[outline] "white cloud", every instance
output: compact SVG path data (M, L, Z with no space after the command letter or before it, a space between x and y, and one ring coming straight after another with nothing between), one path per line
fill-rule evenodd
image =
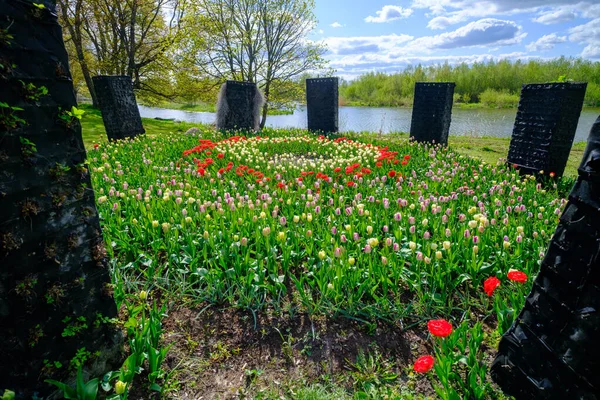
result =
M372 36L338 37L327 37L324 41L331 53L338 55L344 55L370 53L382 51L383 52L387 52L408 42L414 39L414 37L409 35L393 35Z
M327 56L331 66L339 71L341 75L348 74L359 74L372 70L383 71L398 70L411 63L452 61L461 62L470 62L490 60L499 57L489 53L491 47L495 48L519 43L525 36L521 27L512 21L493 19L484 19L470 23L454 31L432 36L426 36L417 38L407 35L396 35L345 37L330 37L323 40L329 50ZM457 56L449 54L449 50L460 48L478 48L485 48L488 53L474 56ZM511 57L517 58L516 53L511 53Z
M324 34L324 30L322 29L321 29L317 32L320 34Z
M539 38L537 41L529 43L526 47L529 51L546 51L550 50L554 48L556 44L563 43L567 41L567 36L559 36L553 32L553 34L545 35Z
M406 18L413 14L413 10L409 8L403 8L399 6L389 5L385 5L382 9L376 12L376 16L369 16L365 18L365 21L371 23L379 23L390 22L404 18Z
M584 24L576 26L568 30L570 31L569 40L576 43L585 44L586 46L580 55L585 58L600 59L600 18L597 18Z
M336 21L329 25L333 28L340 28L344 26L345 25L340 24L340 23Z
M569 18L568 10L587 10L589 15L600 14L600 5L597 4L597 0L413 0L411 7L430 10L425 16L431 19L427 26L432 29L444 29L452 25L465 22L472 19L494 16L511 15L532 12L539 13L540 23L550 23L554 20L558 22Z
M437 55L425 56L406 56L399 54L396 56L383 58L373 55L362 57L356 59L348 58L331 62L331 66L337 70L337 74L347 80L351 80L367 72L380 72L391 73L403 70L407 66L423 64L435 64L447 62L452 65L464 63L468 64L502 60L516 60L541 59L541 57L528 55L521 52L515 52L506 54L492 55L487 53L462 56L441 56Z
M564 8L560 7L562 8L557 8L547 11L540 12L538 17L533 19L533 21L539 23L547 25L552 24L567 22L576 19L577 15L572 8Z
M520 43L527 34L522 32L522 28L513 21L487 18L472 22L451 32L441 34L433 36L427 36L419 38L414 41L413 46L417 48L434 49L448 49L477 46L485 46L490 45L499 46L510 45Z

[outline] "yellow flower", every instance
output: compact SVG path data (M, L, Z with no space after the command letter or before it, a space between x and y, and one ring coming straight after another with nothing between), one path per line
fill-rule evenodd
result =
M443 243L443 247L445 250L449 250L451 246L451 242L447 241L444 241Z
M372 233L373 229L373 227L371 226L367 226L367 234L371 235L370 234Z
M300 217L296 215L293 216L293 221L294 223L298 223L300 219Z
M510 242L506 241L504 241L503 244L504 249L508 249L510 246Z
M116 382L115 387L115 393L119 395L124 394L126 389L127 384L126 383L119 380L119 381Z
M140 300L144 301L146 300L148 295L147 291L144 291L144 290L140 292L139 295Z
M468 224L469 228L473 229L477 227L477 221L473 220L470 220Z
M440 251L436 251L435 256L437 260L438 258L438 260L442 258L442 252Z
M523 233L524 229L522 226L518 226L517 228L517 232L519 233Z
M409 248L414 251L415 250L417 246L416 247L416 243L411 241L410 243L409 241Z
M322 250L318 252L318 256L321 260L325 259L326 255L325 251Z
M349 257L348 261L349 265L354 265L355 263L355 258L353 257Z

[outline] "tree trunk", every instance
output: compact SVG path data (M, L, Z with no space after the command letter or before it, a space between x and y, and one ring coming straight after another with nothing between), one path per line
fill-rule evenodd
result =
M268 102L270 89L270 85L268 82L265 87L264 98L264 103L262 111L262 116L260 126L260 130L264 129L266 122L268 114Z
M43 382L47 378L65 381L73 377L80 362L86 375L99 376L118 365L121 357L121 335L106 321L116 316L115 302L112 297L108 267L88 168L85 164L86 152L83 143L80 124L77 119L65 121L59 117L76 105L67 56L52 0L42 1L45 7L40 9L30 2L0 0L0 32L4 31L11 35L8 40L0 39L0 59L9 59L14 67L0 71L0 101L21 109L6 110L0 117L0 321L0 388L16 391L17 399L45 398L57 389ZM48 95L24 87L21 81L39 88L47 87Z
M89 68L85 59L85 55L82 42L82 14L83 0L77 0L75 7L74 21L72 24L69 18L68 8L68 3L60 0L59 1L62 17L62 22L67 29L72 40L76 51L78 61L92 100L92 106L98 107L96 95Z

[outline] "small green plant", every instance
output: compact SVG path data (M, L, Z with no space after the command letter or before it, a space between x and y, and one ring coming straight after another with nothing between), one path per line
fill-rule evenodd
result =
M87 351L85 347L79 348L76 354L70 361L70 368L73 368L72 369L81 367L84 365L86 361L92 357L92 353L88 351Z
M63 163L59 163L57 162L54 167L53 166L50 170L50 175L56 179L56 180L60 180L65 177L65 176L71 169L70 167Z
M4 102L0 102L0 127L4 127L6 129L12 129L17 128L20 124L24 125L26 124L25 120L24 120L17 115L17 111L23 111L23 108L12 106Z
M38 87L34 84L30 82L31 83L26 83L21 80L22 88L25 94L24 95L25 99L32 101L38 101L42 96L48 95L48 91L47 87L43 86Z
M65 317L62 321L63 323L68 324L63 331L62 334L63 337L68 337L75 336L88 327L86 321L86 317L81 316L71 323L72 319L71 317Z
M44 4L42 3L33 3L33 6L37 8L38 9L42 10L46 8Z
M247 386L253 384L260 375L262 375L264 371L260 369L252 369L250 370L246 369L245 372Z
M367 353L360 350L357 356L355 363L349 363L352 369L352 375L354 379L354 386L362 392L370 392L371 390L391 383L397 379L397 374L393 372L387 360L386 361L377 349Z
M88 400L95 400L97 396L99 384L99 379L96 378L88 381L84 381L81 367L79 367L77 371L76 386L72 387L64 383L54 380L49 379L44 381L55 386L62 390L65 399Z
M8 34L9 27L7 28L0 28L0 45L10 45L12 39L13 41L14 37L14 36L9 33Z
M0 399L1 400L14 400L15 398L15 392L12 391L8 389L5 389L3 396Z
M59 107L59 119L63 121L67 127L69 127L77 120L81 120L83 115L85 114L85 111L77 108L78 107L72 106L71 110L63 110Z
M32 158L37 152L37 148L35 144L33 142L26 138L21 136L19 139L20 139L21 147L21 152L24 158Z

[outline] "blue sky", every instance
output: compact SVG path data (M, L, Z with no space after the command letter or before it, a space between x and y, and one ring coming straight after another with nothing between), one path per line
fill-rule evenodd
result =
M311 36L311 40L322 41L328 46L327 58L340 76L349 79L369 71L394 72L410 65L446 62L453 63L506 59L554 58L561 55L600 60L600 0L382 0L315 0L316 6L315 12L319 23Z

